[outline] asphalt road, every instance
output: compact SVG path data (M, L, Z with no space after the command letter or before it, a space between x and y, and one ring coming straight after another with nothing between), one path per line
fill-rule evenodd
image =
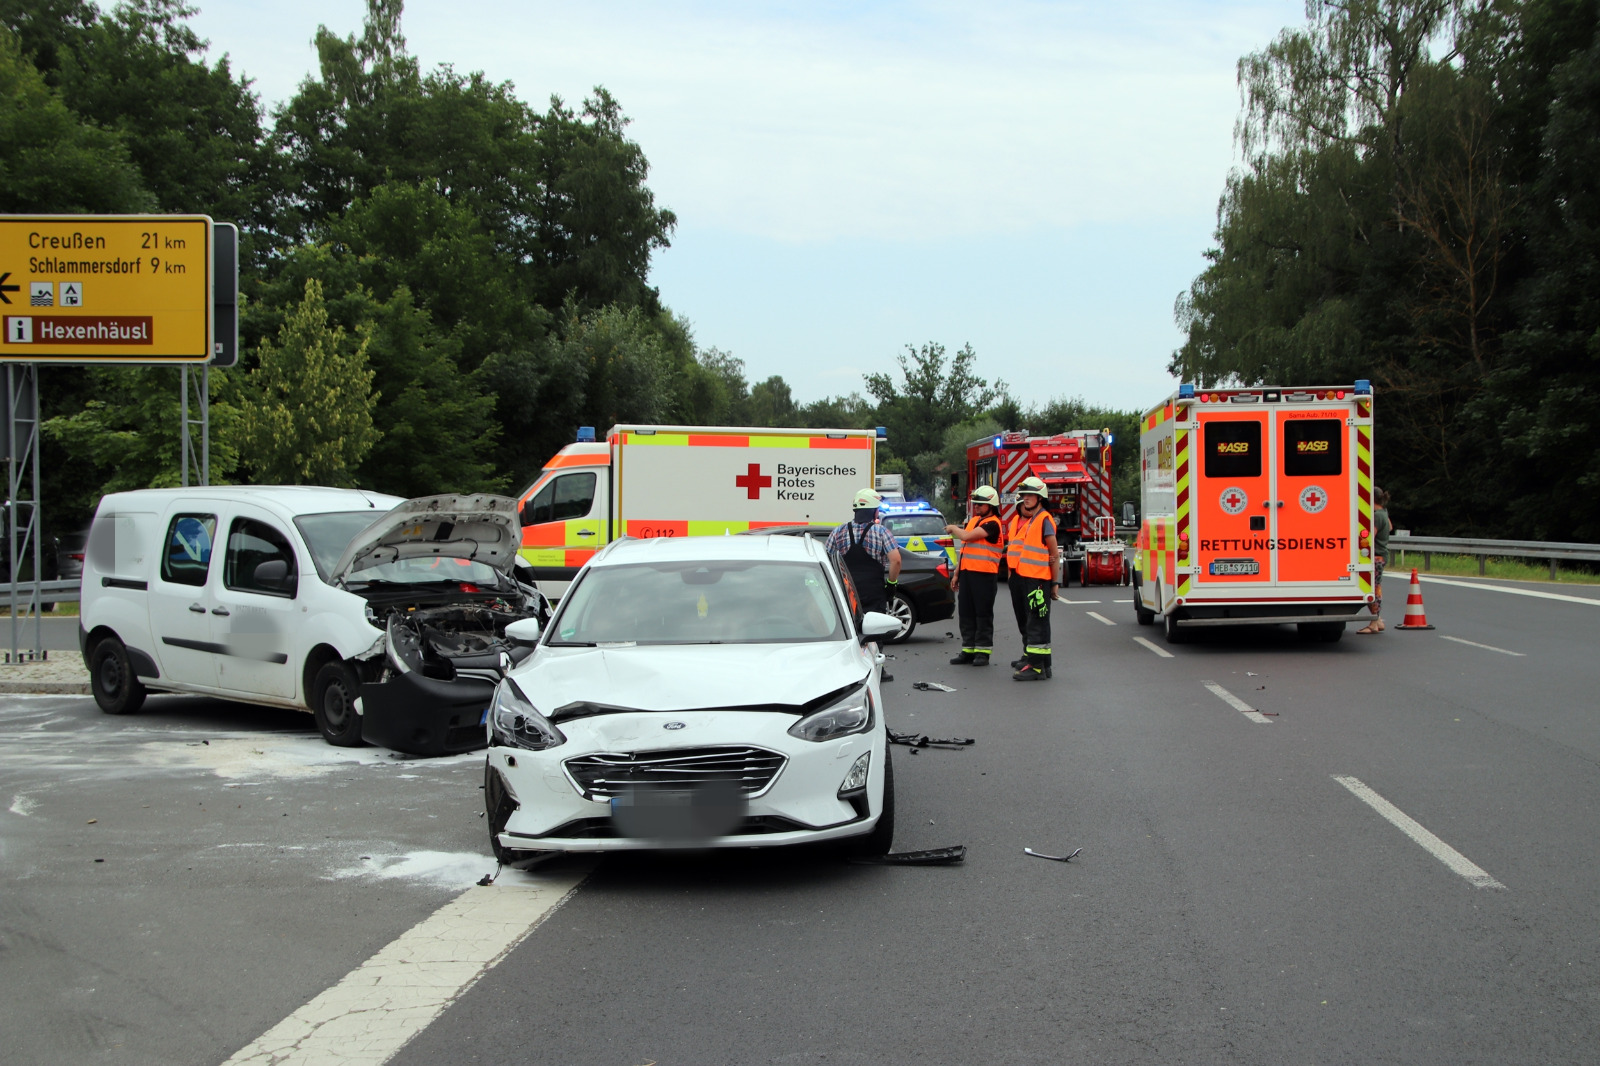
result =
M1067 590L1055 613L1056 679L1014 685L1005 670L950 667L952 623L931 624L894 653L890 727L977 739L965 750L895 750L899 849L966 844L962 867L857 867L811 853L611 857L390 1060L398 1064L456 1062L608 1064L817 1063L1591 1063L1600 1033L1600 895L1594 891L1600 755L1600 590L1524 585L1586 600L1579 604L1430 581L1424 587L1433 630L1304 645L1288 630L1215 631L1180 647L1134 624L1125 589ZM0 1063L221 1063L450 901L504 890L468 886L489 870L476 759L402 760L374 748L345 753L321 745L305 716L167 696L128 720L101 717L88 699L5 700L0 710L0 956ZM1024 856L1024 846L1054 854L1083 849L1068 865ZM556 864L537 877L580 876L587 866ZM955 693L913 691L915 680L944 681ZM1388 616L1398 622L1405 587L1395 583Z

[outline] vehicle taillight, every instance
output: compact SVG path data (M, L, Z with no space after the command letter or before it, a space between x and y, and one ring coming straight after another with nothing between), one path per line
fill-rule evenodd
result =
M941 547L948 547L953 546L953 538L948 536L935 538L935 543Z
M950 576L950 570L947 562L940 562L936 567L936 572L943 578L948 579Z
M1345 393L1342 389L1336 391L1336 398L1342 401L1345 397Z
M85 557L84 553L80 552L74 552L72 553L68 553L68 558L74 561L81 563Z

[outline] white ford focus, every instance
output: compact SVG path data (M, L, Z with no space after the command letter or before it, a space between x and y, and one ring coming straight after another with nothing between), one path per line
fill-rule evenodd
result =
M898 631L894 616L859 613L849 581L811 538L748 536L616 541L595 556L578 575L533 651L501 683L489 712L485 791L492 847L508 864L550 851L585 852L668 847L751 847L834 841L863 854L887 853L893 834L893 785L880 692L881 669L873 639ZM508 637L530 640L539 623L525 619Z

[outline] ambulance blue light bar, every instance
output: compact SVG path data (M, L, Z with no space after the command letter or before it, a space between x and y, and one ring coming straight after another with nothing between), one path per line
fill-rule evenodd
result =
M879 439L887 439L888 435L886 427L882 426L878 426L876 429L876 437Z
M1178 390L1178 397L1181 399L1193 399L1195 395L1195 387L1191 384L1180 384Z
M596 431L594 426L580 426L577 431L576 440L579 443L594 443L596 440Z
M1369 379L1357 379L1354 383L1353 392L1358 395L1370 395L1372 391L1371 384Z

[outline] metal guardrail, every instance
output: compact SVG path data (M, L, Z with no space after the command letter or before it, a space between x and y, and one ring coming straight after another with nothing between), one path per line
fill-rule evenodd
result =
M1480 576L1485 573L1487 559L1491 557L1519 557L1548 559L1551 580L1557 580L1559 561L1600 561L1600 544L1564 542L1498 540L1475 538L1453 538L1413 536L1408 534L1392 534L1389 541L1390 548L1402 554L1408 550L1420 552L1424 559L1424 571L1431 567L1433 553L1474 556L1478 559Z
M80 583L77 579L39 582L40 603L72 602L81 600ZM9 609L16 605L28 606L32 601L34 582L20 582L22 583L0 585L0 608Z

